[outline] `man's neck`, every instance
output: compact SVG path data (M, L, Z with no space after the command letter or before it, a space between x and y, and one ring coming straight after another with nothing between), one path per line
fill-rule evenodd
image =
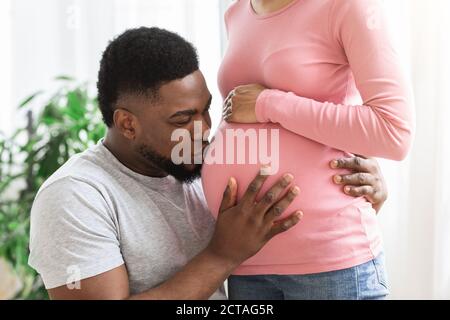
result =
M167 177L168 174L157 168L150 166L137 151L132 149L129 141L125 141L126 139L112 129L108 129L107 134L102 144L113 154L116 159L129 169L139 174L144 175L150 177L160 178Z

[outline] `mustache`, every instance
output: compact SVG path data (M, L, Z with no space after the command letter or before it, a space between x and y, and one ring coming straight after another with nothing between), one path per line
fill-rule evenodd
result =
M180 182L189 184L200 178L203 164L196 164L193 169L189 169L183 164L175 164L171 158L165 157L158 152L154 149L146 145L141 145L138 150L143 158L154 166L160 169L168 174L172 176Z

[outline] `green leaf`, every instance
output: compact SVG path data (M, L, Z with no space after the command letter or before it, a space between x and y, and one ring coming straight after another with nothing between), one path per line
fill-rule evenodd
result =
M25 285L17 297L23 299L48 298L46 292L35 271L27 265L30 217L31 207L37 191L44 181L60 167L71 155L83 151L89 146L95 143L105 135L106 127L103 123L97 100L88 90L89 86L84 83L75 83L73 78L65 75L56 78L60 85L56 90L45 93L46 100L36 99L39 103L36 110L40 111L39 116L34 118L31 132L27 131L26 124L21 125L13 136L0 135L0 151L3 155L0 160L0 256L4 256L15 266L15 270ZM26 180L26 185L20 188L15 196L5 198L5 192L10 190L9 186L16 185L16 181ZM20 107L31 105L33 99L44 92L39 91L24 100Z
M27 98L21 103L20 104L18 108L20 109L26 106L35 99L35 98L43 93L43 91L38 91Z
M84 93L80 90L76 90L69 92L67 95L67 107L63 109L63 113L70 117L71 119L76 121L80 120L84 118L86 113L86 106L87 100Z
M46 152L41 160L39 164L40 167L38 171L38 176L42 177L46 179L58 169L62 165L58 162L61 155L60 151L60 147L64 142L65 138L66 138L64 133L60 133L54 137L52 137L47 146Z
M62 76L58 76L54 79L57 81L69 81L71 82L76 80L72 77L65 75L60 75Z
M41 126L43 125L46 127L50 127L57 123L59 123L64 120L63 119L63 115L61 111L55 103L51 101L51 102L46 105L40 116L38 120L38 122Z
M18 225L19 226L18 222L10 222L8 225L8 229L12 231L17 229Z

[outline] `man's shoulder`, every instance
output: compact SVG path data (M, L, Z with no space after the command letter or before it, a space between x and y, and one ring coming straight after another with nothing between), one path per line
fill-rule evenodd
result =
M42 184L35 197L31 211L31 215L34 222L39 224L39 221L49 221L62 223L71 219L74 221L90 221L96 217L101 220L109 221L115 212L111 208L108 186L114 185L111 174L108 177L108 169L102 162L107 163L107 158L104 162L96 153L96 146L78 154L73 156L60 168Z
M87 185L95 188L105 183L110 177L109 171L105 167L106 160L102 159L102 154L99 149L98 144L84 151L71 157L68 161L57 170L43 183L38 192L37 196L45 190L50 190L62 193L67 191L72 192L77 190L80 185Z

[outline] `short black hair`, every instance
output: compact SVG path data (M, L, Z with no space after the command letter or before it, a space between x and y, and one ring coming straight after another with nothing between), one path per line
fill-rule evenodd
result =
M115 105L122 94L143 94L149 97L157 97L159 88L165 83L186 77L199 69L198 55L193 45L177 34L166 30L154 27L152 28L143 27L128 30L110 42L103 55L100 65L97 84L99 105L104 121L108 127L113 127L113 117Z

